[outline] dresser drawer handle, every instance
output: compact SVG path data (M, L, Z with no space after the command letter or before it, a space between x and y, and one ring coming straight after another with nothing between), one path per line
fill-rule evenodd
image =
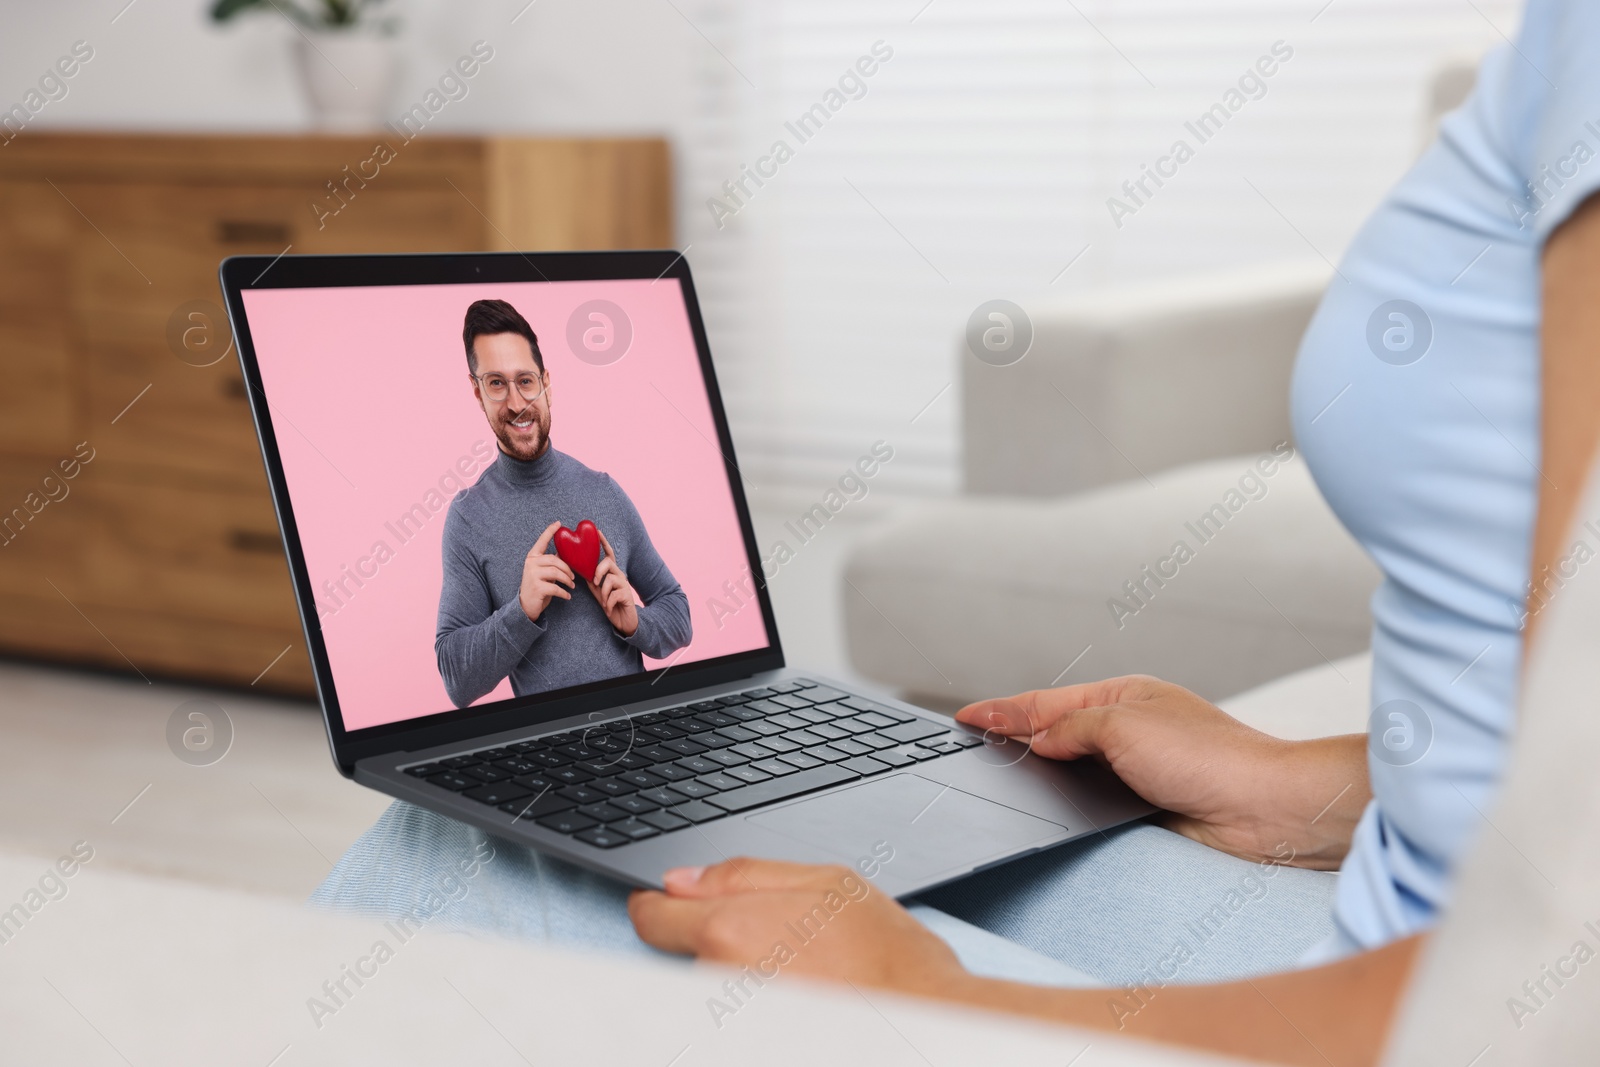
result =
M292 239L291 227L288 223L260 220L225 220L218 221L217 227L218 239L222 244L262 244L281 245L288 244Z
M273 555L282 555L282 541L277 533L235 528L228 531L227 536L230 547L237 551Z

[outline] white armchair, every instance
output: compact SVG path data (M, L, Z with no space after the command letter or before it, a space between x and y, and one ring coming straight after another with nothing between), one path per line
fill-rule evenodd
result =
M1379 573L1327 509L1300 459L1258 461L1291 440L1286 400L1293 357L1326 281L1326 268L1278 267L1189 281L1103 290L1031 312L1036 337L1026 357L1008 368L985 365L962 350L965 495L923 505L867 533L846 564L845 625L853 666L864 675L936 705L1120 673L1153 673L1215 699L1361 651L1369 643L1369 600ZM979 558L976 569L957 572L952 562Z

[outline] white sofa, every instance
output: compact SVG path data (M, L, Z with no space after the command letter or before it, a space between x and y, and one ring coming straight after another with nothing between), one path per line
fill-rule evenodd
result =
M935 705L1124 673L1152 673L1216 699L1358 652L1369 643L1369 600L1379 572L1330 513L1300 460L1257 462L1292 441L1287 410L1288 379L1300 338L1326 283L1326 267L1289 264L1190 280L1103 290L1030 311L1035 337L1028 355L1009 367L990 366L962 350L964 494L911 509L865 534L845 565L845 623L852 664L861 674ZM1173 552L1182 540L1193 558Z

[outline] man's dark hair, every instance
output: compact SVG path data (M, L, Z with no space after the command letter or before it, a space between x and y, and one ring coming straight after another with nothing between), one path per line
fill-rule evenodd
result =
M530 345L535 363L542 375L545 368L536 335L527 320L506 300L487 299L473 302L466 311L463 332L463 339L469 370L473 375L477 375L477 359L473 347L476 336L510 333L524 337Z

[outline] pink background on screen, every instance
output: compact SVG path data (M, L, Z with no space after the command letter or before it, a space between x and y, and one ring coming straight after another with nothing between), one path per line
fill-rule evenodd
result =
M689 596L694 640L673 662L685 663L767 646L764 623L754 602L715 625L707 601L746 572L746 557L680 288L674 279L245 291L243 297L310 576L319 601L338 608L321 623L346 729L354 730L452 709L437 670L434 643L441 579L442 507L404 544L389 525L444 482L443 500L453 498L457 462L466 459L470 485L487 465L476 453L497 456L498 444L472 394L461 339L464 310L475 299L509 300L532 323L551 378L553 446L614 478L632 499L657 550ZM568 318L578 305L599 297L621 305L632 321L633 339L624 357L604 367L581 362L570 352L566 337ZM323 586L368 555L380 539L395 552L359 589L335 601ZM479 704L512 696L505 680Z

